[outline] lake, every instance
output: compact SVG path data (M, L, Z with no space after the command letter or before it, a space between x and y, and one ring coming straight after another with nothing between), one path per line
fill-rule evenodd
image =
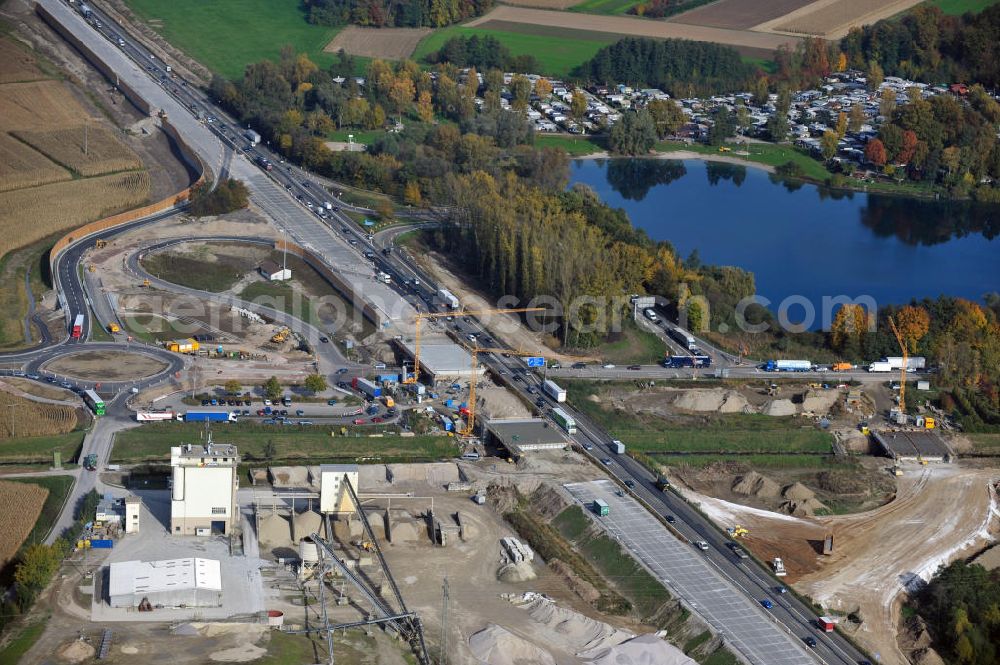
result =
M758 294L771 300L772 311L789 296L804 296L820 311L823 296L871 296L879 306L944 294L980 300L985 293L1000 289L1000 207L957 201L929 201L861 193L833 191L812 185L787 183L758 168L697 160L619 159L611 160L574 160L570 169L571 183L586 183L609 205L625 209L635 226L645 230L652 239L671 241L682 258L696 251L704 264L739 266L754 273Z

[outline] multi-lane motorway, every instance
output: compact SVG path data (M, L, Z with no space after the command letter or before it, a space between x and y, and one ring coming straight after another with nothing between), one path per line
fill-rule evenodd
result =
M103 51L115 50L132 60L127 73L132 81L152 97L151 103L170 110L171 121L217 173L226 171L249 182L254 202L300 244L317 252L379 308L387 321L401 322L412 318L413 312L438 308L434 295L437 289L431 277L393 252L382 254L382 244L392 240L367 237L341 210L316 211L330 196L317 181L295 171L261 145L247 150L242 128L223 113L202 92L171 77L162 61L152 55L140 42L98 12L102 20ZM616 480L634 482L634 495L647 503L656 512L673 515L676 535L683 540L704 540L711 546L706 556L732 590L753 600L772 594L777 582L764 567L750 560L737 560L726 547L726 536L676 494L656 490L652 474L632 459L611 453L611 437L581 414L569 409L579 427L573 441L595 459L614 459L606 469ZM864 661L866 657L838 634L820 634L811 624L816 614L790 594L783 594L768 619L776 622L793 653L802 653L802 662L853 665ZM484 354L481 362L528 401L536 398L527 388L538 385L540 377L525 372L520 359ZM624 372L616 368L589 368L582 370L554 370L602 378L690 376L690 370L671 370L650 366ZM83 303L82 288L74 273L79 263L79 254L65 253L59 269L59 286L69 303ZM57 0L40 0L43 5L58 13L75 34L97 29ZM458 317L456 334L489 334L475 317ZM730 367L730 376L769 376L752 367ZM392 275L391 287L372 279L376 269ZM813 636L818 642L815 650L801 648L803 637ZM268 171L259 168L257 157L266 157L274 166ZM150 77L143 83L136 78L136 67ZM798 376L820 379L829 377L807 372ZM245 155L232 160L228 151L238 150ZM151 80L158 88L150 91Z

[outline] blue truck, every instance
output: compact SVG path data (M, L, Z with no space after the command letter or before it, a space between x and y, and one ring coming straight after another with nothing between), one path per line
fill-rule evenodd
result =
M781 359L777 360L768 360L762 367L763 371L774 372L806 372L812 370L812 363L808 360L790 360Z
M184 422L203 422L207 421L214 422L235 422L236 418L234 414L226 410L200 410L198 411L187 411L184 415Z
M708 367L711 365L711 356L700 354L692 355L673 355L666 358L662 364L665 368Z

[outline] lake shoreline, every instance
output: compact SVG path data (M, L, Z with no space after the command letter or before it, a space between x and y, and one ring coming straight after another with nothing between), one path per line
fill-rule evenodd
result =
M769 173L776 173L775 167L729 155L713 155L684 150L673 150L671 151L655 151L647 155L633 156L614 155L606 151L599 152L586 155L571 157L573 161L608 159L658 159L684 161L682 160L697 160L746 166L756 168ZM805 182L812 181L801 179Z

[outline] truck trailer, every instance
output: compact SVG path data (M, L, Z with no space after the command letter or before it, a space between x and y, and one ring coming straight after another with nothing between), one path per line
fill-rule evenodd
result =
M557 402L562 403L566 401L567 397L567 391L559 386L553 380L547 380L543 382L542 387L543 392Z
M459 309L460 305L459 299L446 289L440 289L437 294L439 297L449 309L454 310Z
M609 506L604 500L600 499L595 499L592 504L592 511L597 515L602 517L609 515Z
M74 319L73 325L71 331L71 335L73 339L78 339L82 336L82 332L84 323L84 318L83 314L77 314Z
M926 366L926 361L925 357L915 356L907 358L907 370L912 371L923 370ZM888 362L893 370L898 370L903 368L903 357L886 357L881 359L882 362Z
M255 146L259 144L261 140L261 136L255 130L249 129L243 133L245 137L249 141L251 145Z
M365 394L369 397L374 399L382 396L382 388L373 382L361 377L355 377L352 381L352 387L356 390Z
M147 422L170 421L174 420L176 416L175 412L171 411L138 411L136 414L136 421L141 422Z
M770 372L780 372L784 371L799 372L803 372L810 371L812 367L811 361L807 360L768 360L763 367L764 370Z
M230 411L210 410L204 411L187 411L184 415L184 422L236 422L236 417Z
M619 454L625 454L625 446L622 441L616 439L612 441L611 448L614 453Z
M705 367L711 366L711 357L703 354L695 354L693 355L673 355L668 357L662 362L662 366L666 368L682 368Z
M557 407L552 410L552 415L556 422L570 435L575 435L577 431L575 420L566 412L562 409Z

